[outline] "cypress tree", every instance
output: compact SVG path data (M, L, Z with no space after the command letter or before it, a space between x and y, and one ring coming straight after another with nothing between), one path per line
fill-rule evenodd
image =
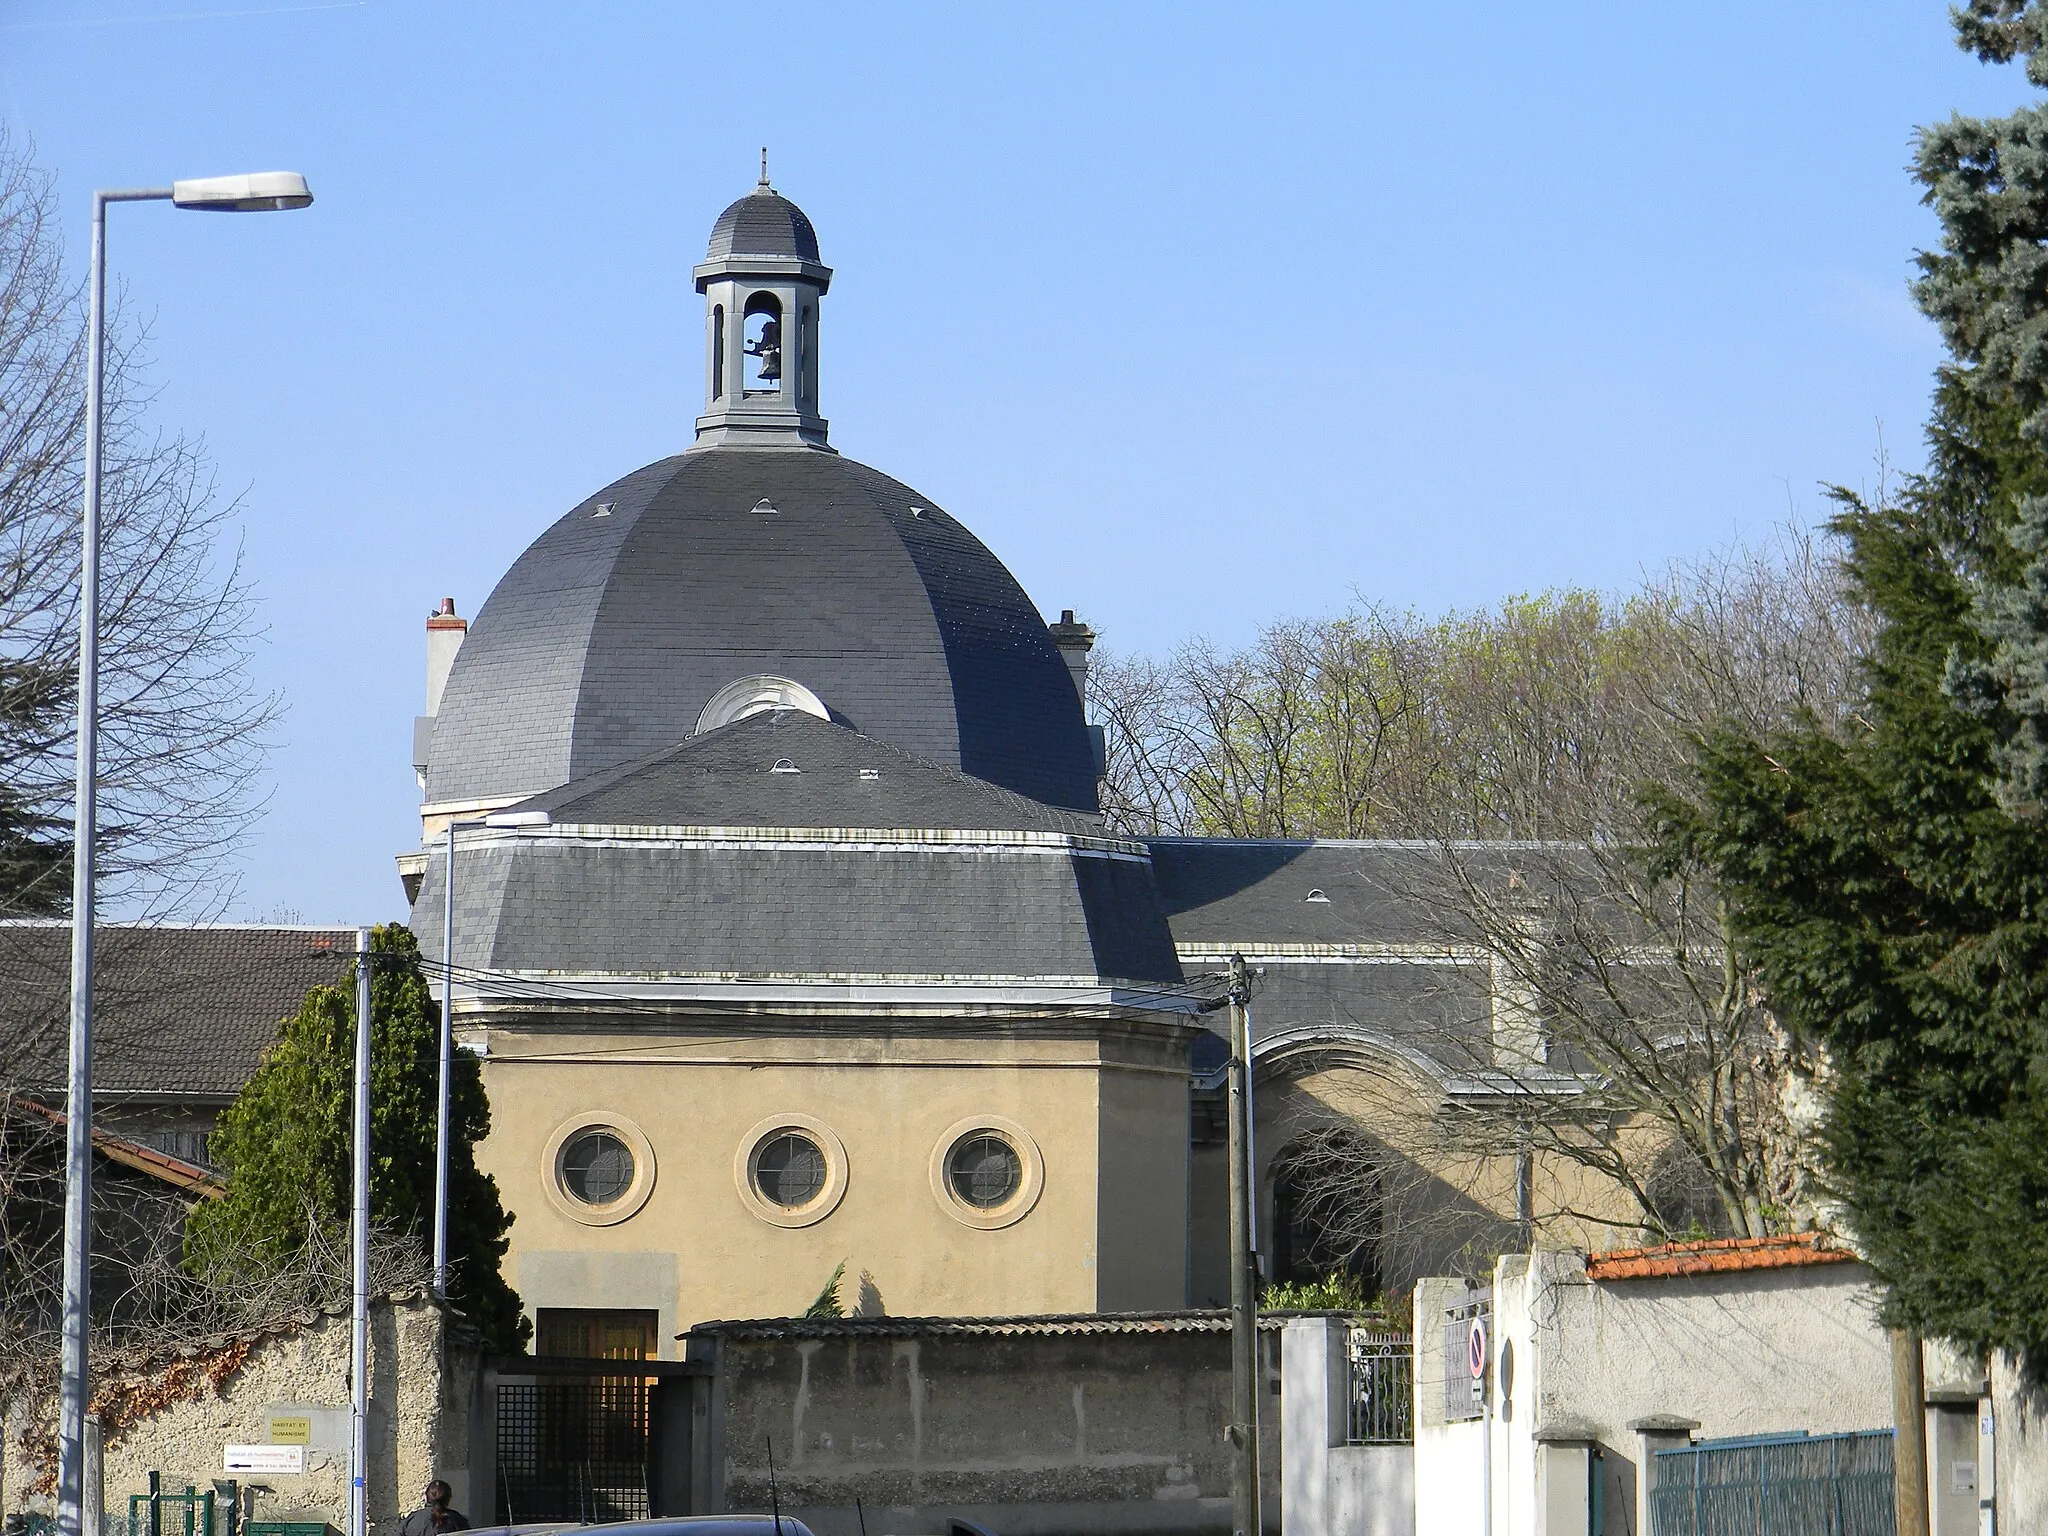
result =
M1938 373L1927 471L1880 505L1836 491L1852 584L1883 625L1865 669L1867 706L1834 733L1814 721L1762 738L1725 728L1706 740L1699 762L1704 811L1666 806L1673 836L1693 841L1719 875L1742 942L1781 1021L1828 1046L1833 1068L1823 1155L1849 1224L1888 1286L1891 1320L1929 1334L2048 1357L2048 820L2040 812L2048 755L2048 233L2048 113L2037 103L1998 120L1956 118L1922 133L1915 171L1942 223L1941 249L1922 256L1916 299L1941 328L1953 360ZM2024 57L2034 85L2048 85L2048 25L2034 0L1976 0L1955 12L1961 45L1996 63Z
M185 1227L188 1263L229 1283L238 1267L262 1263L264 1254L296 1250L306 1239L308 1217L346 1226L350 1208L355 988L353 980L312 989L213 1133L209 1150L229 1183L225 1198L196 1207ZM421 972L416 941L406 928L393 924L372 931L371 1206L373 1222L388 1230L430 1237L434 1195L439 1009ZM489 1107L475 1056L457 1050L451 1078L449 1207L450 1299L501 1350L523 1349L531 1328L500 1269L512 1216L504 1210L494 1179L477 1168L473 1148L489 1131Z

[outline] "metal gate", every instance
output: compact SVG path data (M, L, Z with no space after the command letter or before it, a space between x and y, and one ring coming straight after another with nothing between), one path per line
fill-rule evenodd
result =
M544 1377L497 1385L496 1461L497 1521L507 1524L559 1521L592 1522L649 1518L653 1380L642 1377Z
M1655 1453L1651 1489L1651 1536L1894 1536L1894 1475L1892 1430L1811 1436L1799 1434L1710 1441Z

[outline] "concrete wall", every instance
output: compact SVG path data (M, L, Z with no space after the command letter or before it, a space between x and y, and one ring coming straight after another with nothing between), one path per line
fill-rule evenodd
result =
M1414 1448L1407 1445L1354 1446L1347 1444L1349 1408L1348 1321L1339 1317L1313 1316L1288 1319L1282 1331L1282 1378L1283 1536L1415 1536Z
M1998 1536L2020 1536L2025 1533L2048 1530L2048 1392L2028 1381L2023 1362L2000 1352L1991 1360L1989 1409L1995 1460L1992 1489L1979 1491L1995 1494Z
M1187 1300L1188 1109L1183 1032L1108 1018L1072 1026L953 1020L705 1020L626 1032L600 1022L585 1033L493 1026L464 1035L489 1047L483 1066L494 1125L478 1156L516 1215L506 1273L528 1307L652 1308L661 1314L663 1356L673 1357L675 1335L701 1320L800 1314L843 1260L849 1301L864 1273L871 1277L872 1305L893 1315L978 1316L1183 1307ZM1042 1185L1030 1206L1004 1225L965 1222L934 1187L933 1160L952 1131L969 1122L1017 1129L1042 1167ZM747 1153L758 1133L783 1121L820 1128L845 1193L815 1220L779 1224L749 1202L740 1187ZM619 1126L651 1167L645 1197L632 1210L595 1219L560 1191L550 1149L581 1124Z
M1124 1324L1135 1331L1104 1332L1093 1319L1021 1320L1013 1325L884 1318L836 1324L737 1325L692 1336L690 1353L713 1362L710 1508L739 1512L768 1509L767 1449L773 1444L781 1505L824 1536L856 1536L858 1498L870 1532L945 1533L952 1515L980 1521L1007 1536L1044 1536L1072 1532L1225 1532L1231 1523L1231 1457L1223 1439L1230 1389L1229 1335L1220 1317L1183 1315L1179 1320ZM1267 1390L1262 1393L1266 1529L1277 1536L1282 1516L1277 1330L1265 1331Z
M1655 1425L1691 1421L1700 1439L1804 1430L1812 1433L1889 1428L1891 1421L1889 1347L1876 1318L1877 1297L1867 1270L1851 1262L1671 1278L1591 1282L1579 1254L1541 1253L1502 1257L1493 1276L1488 1416L1475 1426L1443 1424L1443 1307L1464 1289L1456 1282L1427 1281L1416 1288L1418 1532L1435 1536L1585 1536L1587 1477L1607 1478L1608 1509L1627 1504L1634 1531L1648 1530L1645 1470L1654 1447L1686 1442L1687 1431L1659 1431ZM1482 1512L1491 1501L1491 1531Z
M261 1337L215 1389L206 1375L240 1351L201 1357L196 1370L117 1375L114 1381L169 1399L134 1424L110 1424L104 1455L105 1509L125 1515L129 1494L147 1492L149 1471L160 1471L165 1489L209 1488L223 1473L224 1447L271 1441L271 1419L290 1416L311 1420L304 1474L241 1474L245 1515L257 1519L314 1519L345 1529L350 1412L348 1366L350 1323L347 1315L316 1314L291 1331ZM374 1304L370 1334L369 1513L376 1530L394 1532L432 1474L451 1483L457 1507L469 1511L469 1421L477 1361L460 1349L443 1369L443 1314L433 1303L417 1298ZM0 1502L9 1512L46 1506L31 1490L40 1470L27 1455L22 1436L34 1417L19 1406L9 1417L0 1474Z

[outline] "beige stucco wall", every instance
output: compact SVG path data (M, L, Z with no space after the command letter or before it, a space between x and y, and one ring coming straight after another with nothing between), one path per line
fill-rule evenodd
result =
M516 1215L507 1270L530 1311L550 1307L644 1307L661 1312L663 1357L674 1357L674 1336L698 1320L800 1313L843 1259L848 1267L841 1297L852 1306L869 1276L868 1302L896 1315L981 1315L1181 1306L1184 1298L1187 1123L1184 1026L1108 1019L1058 1025L985 1021L777 1020L756 1017L569 1032L554 1022L488 1026L484 1070L494 1125L478 1156ZM932 1190L931 1159L952 1128L977 1119L1016 1126L1043 1160L1043 1185L1035 1203L1015 1224L984 1231L958 1220ZM776 1226L742 1198L734 1168L757 1128L786 1115L822 1123L844 1148L845 1191L836 1208L810 1226ZM656 1169L644 1205L614 1225L589 1224L550 1196L549 1139L578 1121L626 1124L644 1136Z
M147 1492L149 1471L160 1471L165 1490L208 1489L223 1473L226 1445L268 1443L273 1416L306 1417L313 1427L304 1475L241 1474L245 1516L256 1519L317 1519L345 1529L350 1412L348 1365L351 1320L345 1315L317 1314L298 1327L262 1338L215 1391L199 1371L195 1384L140 1421L110 1433L104 1455L105 1509L125 1514L129 1494ZM389 1531L414 1506L429 1475L441 1475L455 1492L457 1507L468 1510L469 1415L475 1360L456 1350L443 1370L443 1313L429 1300L414 1298L373 1304L370 1335L369 1514L376 1527ZM36 1416L23 1404L9 1414L0 1482L0 1503L9 1511L47 1506L30 1492L39 1470L26 1455L22 1437ZM121 1376L143 1384L163 1379L162 1370Z
M1388 1293L1404 1296L1420 1276L1446 1272L1480 1273L1498 1253L1518 1243L1516 1158L1461 1150L1440 1114L1441 1089L1406 1063L1390 1058L1382 1062L1344 1061L1314 1066L1264 1064L1255 1087L1255 1152L1261 1173L1260 1224L1267 1252L1272 1252L1274 1177L1277 1164L1305 1128L1346 1121L1387 1153L1383 1187L1385 1239L1380 1259ZM1636 1236L1634 1203L1624 1190L1590 1169L1556 1154L1538 1153L1532 1160L1534 1236L1540 1246L1597 1250L1615 1245L1616 1236ZM1227 1286L1227 1195L1223 1183L1227 1160L1217 1148L1197 1161L1194 1274L1197 1301L1220 1299Z

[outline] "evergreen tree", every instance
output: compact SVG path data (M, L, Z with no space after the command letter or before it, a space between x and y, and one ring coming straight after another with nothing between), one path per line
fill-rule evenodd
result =
M264 1253L294 1250L305 1241L308 1216L345 1225L349 1213L355 988L352 978L342 985L313 988L219 1124L209 1149L228 1180L227 1197L195 1207L186 1228L188 1263L230 1282L240 1266L263 1263ZM406 928L394 924L372 931L371 1219L388 1230L430 1235L434 1192L439 1009L420 970L417 943ZM489 1131L489 1106L475 1057L457 1050L451 1080L449 1206L450 1298L497 1348L522 1349L531 1329L500 1267L512 1218L503 1208L494 1179L477 1169L473 1148Z
M1916 171L1943 225L1941 249L1923 256L1916 298L1941 327L1954 359L1938 376L1928 469L1892 501L1873 505L1837 491L1852 584L1882 625L1866 667L1867 706L1832 732L1816 721L1766 736L1725 728L1708 738L1700 762L1704 811L1667 804L1670 832L1708 857L1732 905L1736 930L1782 1022L1828 1045L1834 1070L1823 1149L1849 1223L1889 1287L1892 1318L1925 1333L2048 1356L2048 819L2039 815L2048 724L2048 258L2048 112L2036 104L1996 121L1958 118L1922 133ZM2033 83L2048 84L2044 14L2032 0L1975 0L1955 13L1961 43L1995 63L2025 56Z

